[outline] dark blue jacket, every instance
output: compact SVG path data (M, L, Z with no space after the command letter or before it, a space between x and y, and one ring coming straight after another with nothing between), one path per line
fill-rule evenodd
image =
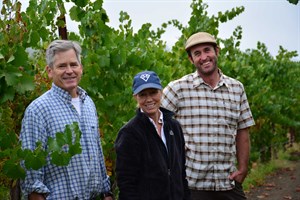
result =
M185 144L183 134L179 122L172 118L173 113L163 108L160 108L163 114L164 124L164 132L166 138L167 148L157 133L155 128L147 116L138 109L136 116L129 121L125 126L120 129L115 143L115 147L117 155L116 166L117 184L119 188L119 200L190 200L190 194L187 183L185 169Z

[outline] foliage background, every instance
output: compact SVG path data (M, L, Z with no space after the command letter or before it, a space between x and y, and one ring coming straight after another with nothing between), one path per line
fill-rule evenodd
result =
M113 144L119 129L134 115L136 106L131 92L132 77L137 73L143 70L152 70L157 72L161 79L164 87L169 82L195 70L188 60L184 47L185 40L193 33L200 31L207 31L217 37L221 50L219 61L219 66L224 73L239 80L244 84L256 124L251 130L251 162L264 161L270 160L273 152L285 147L288 133L294 140L299 141L300 113L299 79L300 71L300 63L292 60L299 53L295 51L290 52L280 46L277 56L272 57L263 42L257 42L257 49L240 50L240 44L243 34L242 27L236 27L230 38L218 38L218 28L221 23L225 23L236 17L244 11L244 7L237 7L210 17L206 10L208 6L200 0L193 0L191 4L191 16L187 26L184 26L176 19L165 22L161 27L154 31L150 30L152 24L146 23L136 32L133 31L132 20L126 12L121 12L119 29L115 29L107 25L109 18L102 6L103 0L30 0L27 8L24 12L20 11L22 6L19 1L5 0L1 8L0 29L0 127L0 179L2 187L14 190L17 185L17 178L22 177L22 170L18 164L23 158L18 141L22 116L28 104L34 99L50 88L51 84L44 69L45 64L44 53L49 43L53 40L63 36L80 42L83 49L82 60L84 68L84 74L80 85L85 88L94 101L98 111L102 141L108 172L111 177L113 188L117 191L114 179L115 154ZM165 41L160 38L168 26L176 27L182 34L171 50L167 50ZM72 20L79 23L79 34L72 32L66 32L67 25L64 19L68 12ZM65 7L66 2L73 2L73 7L66 11ZM37 148L36 159L40 160L42 156Z

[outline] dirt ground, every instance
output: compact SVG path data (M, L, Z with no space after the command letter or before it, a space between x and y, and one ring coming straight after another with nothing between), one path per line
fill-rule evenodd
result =
M250 192L246 193L248 200L300 200L300 160L292 162L292 166L288 168L282 169L267 177L264 184L262 186L256 187L250 190Z

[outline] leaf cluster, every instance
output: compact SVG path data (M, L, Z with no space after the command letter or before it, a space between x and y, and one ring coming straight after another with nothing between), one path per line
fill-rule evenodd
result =
M78 154L81 154L82 149L80 144L81 132L79 129L78 123L74 123L66 126L64 132L57 132L55 138L48 137L47 150L42 143L38 141L34 150L26 149L22 149L20 144L18 143L16 135L12 138L13 134L8 134L5 130L1 130L0 139L0 154L1 166L0 164L1 172L1 176L5 175L6 176L13 179L25 178L25 169L30 169L37 170L41 168L45 165L50 162L58 166L64 166L68 165L72 157ZM51 158L50 160L47 158Z

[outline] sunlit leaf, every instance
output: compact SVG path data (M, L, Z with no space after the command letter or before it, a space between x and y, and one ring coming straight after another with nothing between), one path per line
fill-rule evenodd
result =
M8 63L12 62L15 58L16 57L12 56L8 59L7 63Z

